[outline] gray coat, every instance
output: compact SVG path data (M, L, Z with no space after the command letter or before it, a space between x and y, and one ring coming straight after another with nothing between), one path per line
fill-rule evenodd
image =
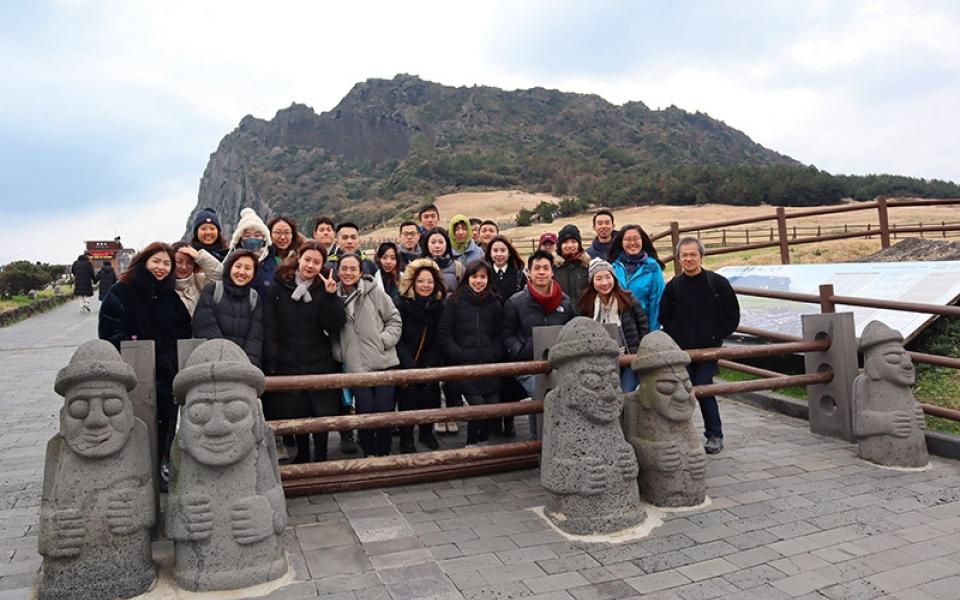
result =
M402 322L400 314L389 295L373 281L372 277L364 275L358 283L356 292L343 300L347 320L338 338L334 336L334 357L342 363L346 372L363 372L383 370L400 365L396 347L402 332ZM338 287L338 293L342 294L342 282Z

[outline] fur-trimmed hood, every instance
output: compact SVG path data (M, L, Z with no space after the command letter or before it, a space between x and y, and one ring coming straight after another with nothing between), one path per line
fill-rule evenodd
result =
M564 266L566 260L560 255L558 250L558 253L554 255L554 267L558 268ZM590 257L586 251L582 251L580 257L580 263L585 267L589 267Z
M443 274L434 260L427 258L419 258L408 263L403 273L402 273L398 287L401 297L411 298L415 298L414 283L415 274L422 269L427 269L434 273L435 281L443 281ZM435 289L434 294L435 299L442 300L444 296L443 292L439 289Z

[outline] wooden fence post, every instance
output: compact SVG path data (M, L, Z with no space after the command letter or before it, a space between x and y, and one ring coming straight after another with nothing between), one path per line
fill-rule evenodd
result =
M722 232L721 246L726 248L727 242L727 233L725 228L721 230Z
M679 223L675 221L671 223L671 248L673 256L673 261L674 275L678 275L681 271L680 261L676 249L680 239L679 228Z
M785 208L779 205L776 210L778 236L781 264L790 264L790 255L789 242L787 234L787 228Z
M885 249L890 247L890 236L888 214L887 200L884 196L877 199L877 206L881 239L881 248Z
M749 245L750 241L749 232L749 228L746 228L745 231L745 244L748 245Z
M920 229L919 234L920 232L920 237L922 238L924 237L923 224L924 223L920 222L919 221L918 226Z
M834 294L834 288L832 284L821 284L819 287L821 313L836 313L835 305L831 298Z

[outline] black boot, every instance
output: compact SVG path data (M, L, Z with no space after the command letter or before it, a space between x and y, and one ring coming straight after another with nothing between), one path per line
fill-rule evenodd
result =
M400 428L400 443L399 448L401 453L407 454L408 453L416 453L417 451L414 443L413 430L413 426L409 427L404 427Z

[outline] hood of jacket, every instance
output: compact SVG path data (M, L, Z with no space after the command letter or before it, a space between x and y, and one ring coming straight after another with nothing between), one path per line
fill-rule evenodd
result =
M461 214L456 214L451 220L449 224L449 234L451 249L455 254L459 255L468 251L470 245L474 243L472 239L472 229L470 223L469 218ZM466 225L467 233L467 239L462 243L458 243L455 238L455 227L458 223L462 223Z
M443 276L441 271L436 262L431 259L425 258L421 258L412 261L407 265L400 279L398 287L401 297L413 299L415 295L414 283L415 279L415 274L422 269L429 269L434 275L436 281L443 281ZM443 292L439 289L435 289L433 297L438 300L442 300L443 296Z

